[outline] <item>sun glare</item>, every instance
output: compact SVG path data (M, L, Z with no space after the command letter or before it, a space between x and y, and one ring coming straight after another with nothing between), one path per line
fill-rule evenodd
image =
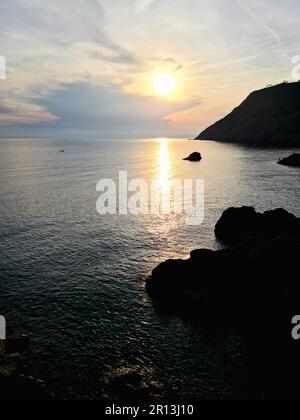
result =
M166 73L164 74L160 74L156 76L153 82L153 88L155 93L160 96L167 96L173 94L175 90L176 86L176 79L173 75Z

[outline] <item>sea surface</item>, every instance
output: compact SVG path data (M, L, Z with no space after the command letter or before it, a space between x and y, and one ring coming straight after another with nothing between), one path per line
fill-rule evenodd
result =
M214 239L214 226L224 210L231 206L250 205L261 211L282 207L300 217L300 170L277 165L278 159L289 155L291 151L274 149L255 149L213 142L197 142L174 139L158 139L123 141L21 140L0 140L0 314L5 316L10 329L27 332L32 338L32 368L35 375L46 380L49 388L60 398L108 398L113 396L109 386L110 380L122 370L139 371L147 384L155 383L160 397L237 399L245 397L247 376L244 364L242 343L237 332L222 330L208 334L197 327L173 317L166 316L155 309L145 290L144 279L148 272L167 258L187 257L192 249L202 247L217 248L221 246ZM96 190L97 182L104 178L118 180L119 171L128 171L128 178L158 179L165 185L172 179L203 179L205 183L205 220L201 226L187 226L185 215L101 216L96 212L96 202L99 194ZM181 160L194 151L200 151L204 157L201 163L192 163Z

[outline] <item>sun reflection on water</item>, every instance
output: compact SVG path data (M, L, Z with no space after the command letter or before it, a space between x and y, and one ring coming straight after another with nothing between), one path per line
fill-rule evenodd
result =
M164 138L163 138L161 139L160 140L160 146L158 158L159 170L158 168L159 173L159 177L158 177L162 193L166 193L167 192L169 187L170 173L171 165L169 153L169 144L168 139Z

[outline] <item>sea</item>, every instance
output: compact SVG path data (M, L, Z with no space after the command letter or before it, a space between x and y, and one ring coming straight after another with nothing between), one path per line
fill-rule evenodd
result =
M161 138L126 140L18 139L0 139L0 315L5 316L9 330L31 336L32 352L30 362L32 374L44 380L52 393L61 399L114 399L111 381L122 372L139 372L144 386L155 384L157 398L188 401L194 399L241 399L247 397L247 372L242 339L237 331L231 331L221 328L215 332L202 331L200 327L162 312L154 306L145 289L145 277L161 262L170 258L187 258L192 250L198 248L216 249L222 247L214 238L214 226L225 209L234 206L253 206L260 211L282 207L300 217L300 169L280 166L277 161L295 151L290 150L253 148L210 141L194 141ZM128 173L128 179L159 180L164 186L174 179L204 181L204 222L198 225L187 225L186 214L100 215L95 208L100 194L96 189L98 182L103 179L114 180L117 186L120 171ZM196 163L182 160L194 151L200 151L204 159Z

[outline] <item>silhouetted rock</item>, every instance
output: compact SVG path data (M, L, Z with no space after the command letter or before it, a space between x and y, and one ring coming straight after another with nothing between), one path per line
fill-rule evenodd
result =
M259 223L257 230L258 230L258 235L264 235L267 239L272 238L281 237L288 237L295 236L299 235L300 220L292 214L283 209L274 209L276 210L266 212L262 214L258 213L258 217Z
M196 152L192 153L191 155L184 159L185 161L198 162L202 160L202 157L200 153Z
M299 233L299 220L293 215L282 209L277 209L263 213L257 213L254 208L248 207L243 207L241 208L231 208L225 211L216 226L215 231L216 238L225 244L235 245L239 244L243 241L248 240L252 237L261 239L272 238L283 235L286 236L291 235L295 235Z
M206 249L201 249L192 251L189 259L167 260L155 268L146 282L146 286L149 293L157 303L163 302L165 306L176 310L180 307L187 307L189 311L209 297L208 292L212 292L216 303L218 300L220 291L222 299L226 297L225 301L227 306L231 299L240 299L246 289L255 291L255 279L260 277L261 273L267 271L276 278L281 269L288 272L292 266L298 271L298 261L297 254L300 249L300 238L299 219L281 208L263 213L256 212L254 208L249 207L231 208L225 211L216 226L215 231L217 238L233 248L214 251ZM260 284L261 289L264 284Z
M235 250L222 250L216 251L200 249L192 252L189 260L169 260L161 264L153 271L151 276L146 280L146 288L154 303L159 309L165 312L176 314L185 319L201 321L201 323L218 324L218 314L224 310L223 319L228 318L229 319L232 315L227 307L233 307L230 301L235 298L237 291L240 287L239 276L242 269L243 257L238 259ZM224 273L229 272L231 273L230 281L224 281Z
M191 322L214 331L223 330L239 331L244 340L246 357L249 370L249 392L257 399L299 399L298 388L293 388L300 375L300 366L298 362L300 342L291 340L291 320L299 311L300 282L298 277L300 248L299 219L282 209L259 213L253 208L245 207L239 209L231 208L224 212L215 229L217 237L232 247L217 251L202 249L192 251L189 260L169 260L159 265L146 282L146 288L158 310L172 314Z
M152 400L156 398L159 393L161 387L158 383L153 380L152 376L151 371L137 367L130 368L121 368L114 372L114 376L110 380L108 386L108 390L109 394L113 399L117 398L119 400Z
M224 212L221 218L218 222L215 228L215 232L216 238L224 243L231 244L236 244L240 242L251 235L256 234L257 226L257 214L254 208L250 207L245 207L241 208L230 208Z
M270 87L251 93L247 99L239 106L223 119L217 122L202 132L197 138L203 140L213 140L251 145L270 146L300 146L300 82L294 83L284 83L276 86Z
M33 377L29 374L25 354L29 352L30 342L29 338L25 336L10 338L4 341L0 341L0 401L9 400L51 400L50 396L46 391L44 382Z
M292 155L288 157L281 160L279 160L278 164L287 166L296 167L300 167L300 154L292 154Z
M8 337L4 344L5 344L5 351L10 354L25 354L30 352L31 346L31 341L29 336L22 334L24 335L20 335L13 337Z

